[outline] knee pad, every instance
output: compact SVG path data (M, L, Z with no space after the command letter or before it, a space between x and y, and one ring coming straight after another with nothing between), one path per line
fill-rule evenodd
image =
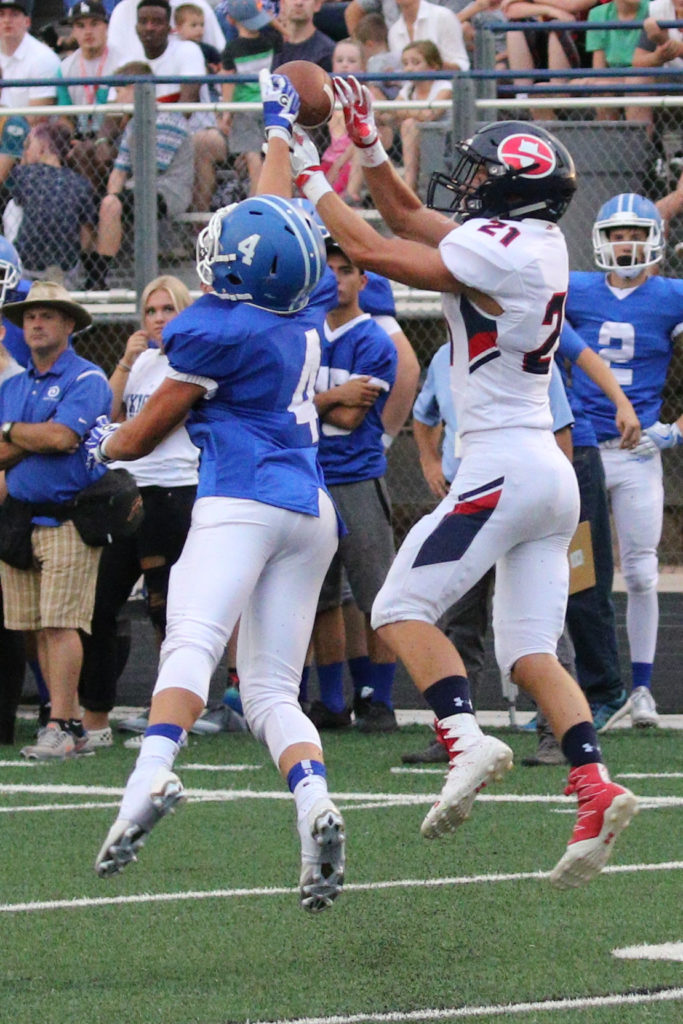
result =
M631 557L624 560L622 566L622 571L628 593L646 593L657 589L658 577L658 563L656 553L649 553L636 557Z
M278 765L283 752L290 746L299 743L313 744L323 749L318 731L309 718L305 715L298 702L298 694L285 692L281 687L277 688L269 686L242 680L240 691L247 721L253 735L267 746L274 763Z

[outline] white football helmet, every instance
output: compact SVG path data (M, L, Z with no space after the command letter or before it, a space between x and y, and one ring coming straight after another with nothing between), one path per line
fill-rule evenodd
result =
M599 210L592 232L592 241L597 267L607 271L616 271L623 279L635 278L646 268L654 265L662 259L664 251L663 226L662 218L653 202L637 194L618 194L605 203ZM634 227L646 229L647 235L644 241L613 243L610 239L610 231L615 228L630 228ZM615 256L614 244L620 245L620 256ZM630 252L623 247L630 245Z

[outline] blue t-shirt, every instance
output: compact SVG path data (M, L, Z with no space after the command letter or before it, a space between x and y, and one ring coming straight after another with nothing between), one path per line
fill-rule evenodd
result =
M305 309L293 315L281 315L241 302L231 302L211 293L203 296L173 319L163 331L164 348L174 372L206 378L215 385L194 407L186 424L192 441L201 450L197 498L213 495L245 498L315 516L319 514L319 488L326 486L317 459L319 423L313 400L315 378L319 369L322 328L327 310L337 304L337 292L335 276L327 269Z
M367 314L363 314L333 332L326 327L316 391L323 392L342 384L352 377L368 375L383 391L355 430L344 429L325 422L321 424L319 458L328 485L351 483L382 477L386 471L386 460L382 439L383 429L381 414L396 377L397 357L395 346L388 334Z
M68 348L58 358L49 370L39 374L32 363L27 370L5 381L0 388L0 421L35 423L51 421L70 427L81 439L86 435L99 415L107 415L111 412L112 393L103 370ZM7 488L12 497L29 502L67 502L106 471L105 467L87 468L87 451L81 443L75 453L28 454L16 465L6 470Z
M673 349L673 339L683 331L683 281L653 275L635 289L614 290L609 287L604 274L597 272L572 272L570 280L566 309L567 319L587 345L606 361L634 408L644 429L658 420L662 401L662 394ZM598 442L618 436L613 403L578 367L573 372L574 388L593 424Z
M54 264L67 272L77 265L81 253L80 230L83 225L97 226L98 212L93 187L86 178L67 167L53 167L43 163L14 166L7 184L12 197L23 210L21 224L14 244L25 267L39 272Z
M370 271L365 271L366 281L365 287L360 291L358 299L361 310L373 316L396 316L395 302L391 285L386 277Z

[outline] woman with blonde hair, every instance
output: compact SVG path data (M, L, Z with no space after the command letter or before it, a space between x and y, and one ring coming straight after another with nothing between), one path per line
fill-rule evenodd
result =
M427 106L421 109L408 109L392 111L392 115L400 122L400 131L402 146L405 183L416 192L418 187L420 156L420 124L429 121L440 120L446 112L443 108L432 108ZM444 65L438 45L430 40L417 40L407 44L402 51L401 60L405 72L413 73L443 70ZM433 102L452 99L452 82L448 79L407 80L399 91L396 100L397 105L401 100Z
M115 542L103 549L99 570L91 636L85 638L83 667L80 683L80 696L84 709L83 721L89 735L88 749L111 746L113 741L108 715L115 703L117 681L125 663L117 627L117 618L139 576L144 575L147 609L159 644L163 638L166 622L166 599L170 569L180 555L190 523L198 476L198 450L191 441L185 427L181 426L156 447L151 454L125 465L135 478L142 496L145 514L141 527L134 537ZM111 419L121 421L134 418L167 375L169 364L163 348L163 327L193 301L183 281L168 274L151 280L143 291L140 305L141 327L131 334L109 380L113 395Z

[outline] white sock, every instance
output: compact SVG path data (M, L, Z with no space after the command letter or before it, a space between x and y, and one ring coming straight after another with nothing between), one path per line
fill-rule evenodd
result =
M144 737L135 767L127 782L118 816L118 819L135 821L149 804L149 793L152 780L160 768L172 769L176 757L181 745L165 736L153 735Z

